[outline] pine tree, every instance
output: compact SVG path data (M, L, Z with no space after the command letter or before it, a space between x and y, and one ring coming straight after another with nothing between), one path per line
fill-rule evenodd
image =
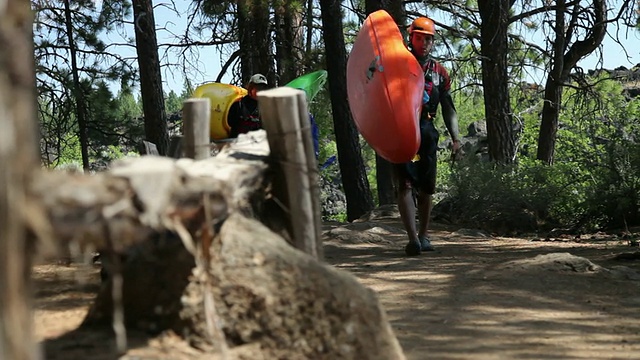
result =
M134 78L133 70L126 60L116 54L101 40L100 35L113 31L124 22L124 17L130 12L130 7L126 1L104 1L101 9L97 9L94 2L89 0L57 0L45 1L31 1L35 14L34 31L37 87L39 96L39 115L42 126L42 150L46 155L45 164L56 164L68 144L76 144L71 139L76 136L79 140L83 167L86 171L89 167L92 142L89 136L89 128L100 129L114 128L104 119L92 116L87 98L94 87L83 83L91 84L100 80L109 81L119 80L124 84L130 83Z

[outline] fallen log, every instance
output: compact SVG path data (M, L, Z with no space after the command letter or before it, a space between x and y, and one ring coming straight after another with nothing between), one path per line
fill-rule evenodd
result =
M85 248L91 245L98 250L108 248L108 241L112 241L116 253L147 238L150 234L167 230L175 230L179 223L188 226L203 210L204 197L208 197L209 211L217 218L224 218L231 212L254 214L253 205L258 206L264 199L265 173L268 166L266 162L269 152L265 133L261 131L243 137L241 141L225 149L217 157L196 161L189 159L174 159L156 156L146 156L116 161L108 171L90 176L82 174L71 174L55 171L43 171L34 177L29 187L29 194L40 209L32 211L32 215L39 212L46 221L32 222L33 232L41 237L65 244L76 242Z

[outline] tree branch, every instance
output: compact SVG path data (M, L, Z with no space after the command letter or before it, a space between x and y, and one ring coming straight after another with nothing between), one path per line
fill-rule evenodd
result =
M510 24L538 14L550 11L557 11L558 7L556 6L547 6L534 9L533 10L515 15L509 18L508 23ZM564 6L568 7L579 4L581 0L574 0L569 2Z
M232 64L240 55L241 51L240 50L236 50L228 59L223 65L220 72L216 78L216 82L220 82L222 77L223 77L227 70Z
M563 79L567 77L572 69L582 57L592 52L601 44L606 32L606 17L607 9L605 0L593 0L594 18L594 25L591 34L585 39L574 42L564 56L564 63L565 65L562 76Z

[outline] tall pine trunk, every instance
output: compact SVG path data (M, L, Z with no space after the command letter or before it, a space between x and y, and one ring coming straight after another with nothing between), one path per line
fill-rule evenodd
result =
M297 1L291 0L281 0L274 3L276 6L275 12L276 16L276 57L278 72L278 83L282 85L287 83L302 74L304 69L300 65L302 58L303 34L301 30L302 14L302 7Z
M485 107L490 156L493 161L504 164L513 162L515 158L516 143L514 133L514 127L509 95L507 66L509 10L510 6L510 0L478 0L478 7L482 21L481 28L482 71Z
M565 0L557 0L556 18L554 26L555 28L554 53L553 63L545 84L545 100L543 105L542 118L539 135L537 158L545 161L549 165L553 163L553 156L555 148L555 143L557 131L557 120L562 99L562 85L563 81L562 77L564 65L565 37L564 21ZM551 120L556 118L556 121Z
M238 28L241 67L242 85L244 86L251 76L256 73L260 73L266 76L271 85L276 85L276 74L273 63L273 55L271 36L271 26L269 18L269 2L265 0L239 0L237 4Z
M352 118L347 99L346 72L347 57L343 31L343 16L341 10L341 1L333 0L321 0L320 4L322 16L323 34L327 56L326 60L327 64L328 80L331 97L332 110L337 149L344 191L347 202L347 219L351 221L356 219L373 209L374 205L361 152L359 141L359 136Z
M70 5L70 0L64 0L65 24L71 63L71 71L73 82L73 93L75 100L77 121L78 123L78 133L81 150L82 164L85 171L89 170L88 135L87 116L86 111L87 107L85 102L84 93L81 87L79 76L79 72L77 64L77 54L74 36L73 21Z
M271 85L275 85L277 82L272 49L273 43L271 34L272 28L269 17L270 11L270 1L264 0L253 0L252 23L254 29L254 33L252 37L252 47L245 50L252 52L255 57L255 61L256 67L253 72L261 73L265 75Z
M152 0L133 0L134 16L134 23L139 70L140 70L141 93L143 105L145 136L147 140L156 144L159 153L165 156L169 142L161 74Z
M306 39L305 38L304 61L304 66L306 71L310 70L312 56L313 52L313 45L314 19L313 13L314 5L314 0L307 0L305 31Z
M238 43L240 54L240 69L242 85L244 86L244 81L248 80L254 72L253 56L251 52L246 49L251 49L252 43L251 41L253 29L251 25L249 1L245 0L239 0L237 3L237 15L238 37Z

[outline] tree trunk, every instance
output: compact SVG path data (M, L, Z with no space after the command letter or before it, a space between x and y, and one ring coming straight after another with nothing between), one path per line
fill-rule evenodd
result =
M251 51L247 51L246 49L251 49L251 40L253 28L251 26L251 21L249 13L250 11L249 5L247 0L238 0L237 5L238 45L240 50L240 69L242 86L244 86L244 82L248 80L252 76L254 67Z
M342 26L341 1L331 0L320 0L323 28L323 35L327 56L327 65L329 88L331 96L332 110L337 149L344 191L347 202L347 220L353 221L372 209L374 205L361 152L359 141L359 136L352 118L347 99L346 76L346 63L347 57Z
M141 93L143 105L145 138L156 145L160 154L165 155L168 148L169 142L161 74L152 0L133 0L134 14L134 23L139 70L140 70Z
M77 64L76 49L74 35L73 22L69 0L64 1L65 20L66 30L71 62L71 70L73 81L73 92L75 100L77 121L78 123L78 133L81 150L83 168L86 172L89 170L88 137L88 129L87 122L86 105L79 77L79 72Z
M387 0L365 0L365 11L368 16L371 13L381 9L385 9L393 18L398 25L401 32L403 36L407 36L407 30L405 26L406 18L406 11L405 6L403 1Z
M558 124L559 110L561 105L563 85L569 76L571 70L581 58L591 53L601 44L606 32L606 20L607 8L605 0L593 0L593 5L587 13L582 6L573 6L572 17L568 24L565 23L564 13L566 9L564 0L557 0L554 51L554 60L545 85L545 98L538 141L537 159L544 161L548 164L553 164ZM582 40L572 41L572 37L580 20L589 16L593 17L592 21L594 25L586 38ZM569 43L573 44L565 53L566 47Z
M287 76L286 74L290 68L289 62L291 61L289 53L287 54L285 28L291 24L286 24L285 15L285 5L284 0L276 0L273 2L274 12L275 34L275 58L277 78L280 84L284 83L283 77Z
M256 73L260 73L266 76L268 81L272 85L276 83L276 74L272 59L272 54L271 27L269 19L269 2L262 0L252 1L242 0L238 2L238 31L240 35L239 42L241 63L242 81L242 85L245 86L251 76Z
M277 45L277 55L276 60L278 64L278 83L282 85L287 83L302 74L300 64L302 60L301 50L303 45L301 28L302 16L302 9L297 2L290 0L279 1L276 10L276 23L278 26L276 33Z
M376 176L378 199L378 205L396 204L396 195L393 180L393 165L389 162L376 154ZM394 19L402 33L406 37L406 30L404 24L406 20L406 13L403 1L377 0L365 0L365 10L367 15L384 8Z
M36 104L33 48L32 17L30 2L18 0L9 0L0 7L0 52L0 115L0 181L0 359L27 360L40 358L39 349L34 340L32 332L30 266L29 246L27 242L24 222L22 215L25 209L25 187L29 180L30 173L38 166L38 149L35 104Z
M481 40L482 68L485 108L490 156L493 161L500 163L510 163L514 161L516 148L513 121L510 102L508 82L507 61L508 44L507 40L510 0L478 0L478 6L482 21L481 28Z
M562 96L562 76L564 64L565 38L564 20L565 0L557 0L555 27L554 56L553 63L545 84L545 100L543 105L542 120L539 133L538 144L537 159L545 161L549 165L553 164L553 159L557 129L557 121L561 104Z
M306 71L310 70L312 56L313 46L312 46L314 27L313 29L314 19L313 13L314 7L314 0L307 0L306 17L306 22L305 26L306 36L304 54L304 64Z
M259 73L264 74L267 78L270 85L275 85L277 82L273 59L273 51L272 49L273 43L271 39L271 25L269 16L270 12L269 5L270 1L256 0L253 3L253 8L251 12L252 23L254 27L254 32L252 38L252 47L246 50L252 53L255 57L256 68L254 69L254 73Z

